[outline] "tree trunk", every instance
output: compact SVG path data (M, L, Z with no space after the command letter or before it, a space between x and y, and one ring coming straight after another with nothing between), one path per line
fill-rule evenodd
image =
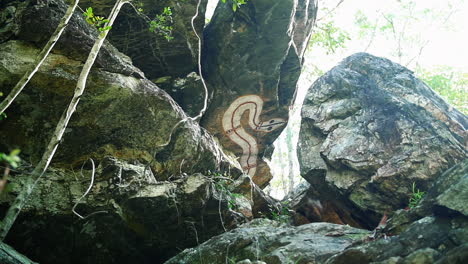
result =
M73 0L74 2L70 5L65 14L62 18L54 33L41 51L38 55L34 64L26 71L22 77L11 91L7 96L0 104L0 115L6 110L19 94L27 84L45 60L51 51L62 34L73 14L80 0Z
M80 74L75 90L74 95L67 109L63 114L60 119L49 143L38 165L36 166L31 175L26 182L24 188L17 197L8 210L0 226L0 239L4 240L20 212L34 188L37 182L47 169L51 161L62 138L70 119L75 111L77 106L84 91L89 73L102 46L108 34L108 30L107 30L100 33L91 50ZM109 16L109 22L103 27L112 26L121 8L129 0L117 0Z

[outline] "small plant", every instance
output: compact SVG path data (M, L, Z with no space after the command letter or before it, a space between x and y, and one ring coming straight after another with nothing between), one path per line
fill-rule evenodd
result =
M237 11L237 10L241 5L246 4L248 0L232 0L232 8L234 12ZM226 0L222 0L223 3L226 3Z
M232 264L236 264L237 262L237 258L235 257L227 257L227 263Z
M149 30L152 32L156 32L164 37L168 41L172 40L173 39L172 32L173 28L172 25L173 21L172 16L172 11L170 7L165 7L162 13L161 14L157 14L154 19L150 21L150 25Z
M106 23L110 22L108 21L110 20L103 18L105 17L97 16L93 13L93 11L92 7L88 7L84 13L82 14L85 16L85 20L90 24L93 25L101 32L107 31L111 29L111 26L106 26Z
M21 160L18 155L19 155L20 151L19 149L15 149L11 151L10 154L0 153L0 162L6 163L6 164L12 168L17 168L19 165L19 163Z
M274 220L284 224L288 224L289 223L290 215L289 202L287 201L283 201L282 203L281 201L280 208L278 209L274 208L270 205L269 204L271 215L272 220Z
M426 193L421 191L418 189L416 189L416 185L415 182L413 182L412 187L412 191L411 195L409 199L409 203L408 207L411 208L413 208L417 206L423 198Z
M18 167L21 160L18 155L19 155L20 151L19 149L14 149L14 150L9 153L11 154L0 153L0 163L4 163L6 166L4 171L3 176L0 180L0 193L2 193L6 185L10 171L10 167L14 169Z
M215 186L216 190L222 194L226 199L228 203L228 209L233 210L237 209L236 200L238 198L242 197L242 195L238 193L234 193L230 191L229 185L232 183L226 179L221 179L215 182ZM218 175L218 176L221 174L215 174L215 176Z

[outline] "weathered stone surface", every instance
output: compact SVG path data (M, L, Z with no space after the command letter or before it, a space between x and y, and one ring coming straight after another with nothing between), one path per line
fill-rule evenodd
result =
M399 264L420 263L439 263L438 260L449 259L458 260L450 263L465 263L467 259L465 254L460 254L459 247L463 247L468 241L468 222L466 217L456 217L452 218L442 217L425 217L413 223L409 228L399 235L373 241L349 248L327 260L326 264L340 264L395 263Z
M129 58L125 56L116 56L117 50L111 45L105 45L98 57L96 63L96 67L102 67L109 71L128 75L143 76L142 69L148 78L154 81L163 78L172 78L175 82L160 87L167 91L180 90L178 78L182 78L194 71L198 72L198 40L193 31L191 23L192 18L195 14L197 2L170 0L157 2L146 0L140 2L144 10L144 15L139 15L131 5L124 5L109 35L109 41L121 51L128 55L139 69L133 67ZM33 43L38 46L42 46L49 38L65 11L66 5L60 0L49 0L36 3L29 1L5 1L6 8L0 12L0 20L3 26L0 32L0 43L9 39L22 39ZM62 54L79 61L84 61L98 33L96 29L87 26L82 18L81 11L77 11L64 34L55 47L53 52ZM171 7L173 20L173 39L169 42L163 37L155 33L150 32L148 18L152 18L157 14L161 13L165 6ZM186 111L192 108L198 113L203 105L196 100L203 102L204 87L198 83L192 85L190 93L197 95L190 104L178 96L174 98ZM79 2L82 9L92 6L96 15L107 16L116 1L110 0L98 1L87 0ZM206 0L201 0L198 17L194 21L194 26L201 38L203 29ZM192 115L191 111L187 112ZM36 26L40 23L40 27Z
M318 193L311 188L309 182L304 182L299 185L286 197L283 200L288 202L289 208L294 212L292 216L292 221L294 225L301 225L314 222L325 222L339 224L348 224L351 226L361 228L370 228L369 226L361 224L361 223L355 220L342 201L329 202L333 199L333 193L326 196L321 195L320 198L313 198L318 197Z
M90 163L86 164L84 172L53 169L40 181L27 205L7 239L9 243L25 254L44 263L158 263L178 253L179 249L195 246L213 236L244 222L248 218L239 212L252 216L249 201L242 197L230 197L224 190L217 187L217 179L199 174L190 175L173 181L157 182L150 170L145 169L145 164L129 163L112 158L108 158L97 164L93 187L83 200L78 200L86 191L90 183L91 172ZM8 195L2 199L2 204L8 203L22 186L26 175L14 175L8 187ZM80 219L72 214L72 207L77 202L76 212L86 218ZM69 258L78 256L79 260Z
M189 116L194 117L198 115L202 109L204 104L205 96L204 98L205 92L200 76L194 72L190 72L187 76L179 78L173 78L168 76L160 78L153 80L156 84L168 93L181 107Z
M54 160L56 166L78 167L90 157L99 160L106 156L113 156L129 161L138 161L148 164L158 180L164 180L171 176L186 173L216 171L223 159L224 154L220 151L212 137L195 123L191 121L184 122L175 130L170 143L163 147L157 147L166 143L175 124L186 116L171 98L154 84L147 80L101 70L96 70L91 73L87 88L78 107L78 111L68 127L64 139ZM18 147L35 162L40 157L60 115L71 97L82 63L61 55L52 54L38 72L8 112L9 117L0 124L1 133L0 140L3 147L9 148ZM12 40L0 45L0 86L4 91L13 86L16 81L37 53L37 49L25 42Z
M450 190L466 177L468 166L468 159L448 170L438 178L418 205L408 210L399 210L383 225L379 235L374 237L378 240L373 240L351 247L331 258L327 263L378 263L382 264L437 263L465 263L468 259L468 255L466 250L468 243L468 217L460 212L436 204L437 197ZM457 204L461 201L466 201L465 197L460 196L454 199L453 204ZM386 239L384 234L390 235Z
M376 225L382 214L386 211L390 212L407 206L413 182L423 191L427 190L433 181L445 170L466 157L468 118L447 104L427 86L416 78L411 71L388 60L363 53L359 53L349 57L315 82L309 90L302 109L302 120L298 154L302 176L311 183L314 195L310 198L333 203L342 203L357 221L369 225Z
M324 223L314 223L296 227L281 225L273 221L265 219L257 219L236 229L213 238L193 249L188 249L166 262L166 264L181 264L188 263L192 264L205 263L224 263L227 261L233 263L251 263L246 260L253 261L262 261L269 264L298 263L298 264L313 263L323 263L328 257L339 252L351 244L364 238L369 234L368 231L357 229L347 226Z
M468 174L468 160L465 160L454 166L439 176L417 206L408 210L399 210L395 212L389 220L385 229L385 232L393 234L398 234L406 230L411 223L424 217L429 216L434 214L439 215L451 216L455 215L462 214L465 207L467 196L462 193L466 190L460 190L460 193L452 193L465 182ZM444 205L438 203L439 197L447 197L451 197L451 200L444 200Z
M22 40L30 43L37 47L42 48L55 30L67 7L63 0L25 1L8 0L1 3L5 6L5 11L10 10L7 16L1 16L2 30L0 30L0 42L4 42L10 40ZM80 12L76 11L63 34L53 49L54 53L63 55L73 60L80 61L85 61L92 46L99 33L98 30L89 25L83 18L83 16ZM99 53L94 66L109 72L125 74L131 76L140 77L144 74L138 69L133 66L131 60L126 56L122 54L114 47L106 42Z
M468 195L468 169L464 176L456 183L436 198L436 205L443 206L452 210L458 211L468 217L468 205L467 201ZM468 168L468 166L465 167Z
M230 5L219 4L211 21L204 31L203 70L210 89L210 104L202 123L220 141L224 148L239 158L245 172L252 176L255 182L262 187L268 183L271 177L268 167L261 159L268 155L266 151L282 130L287 120L288 108L292 101L296 88L296 83L300 73L301 62L305 43L309 37L312 23L315 19L316 1L310 0L297 1L289 0L280 1L256 0L248 2L234 13Z
M140 8L144 11L142 13L136 12L134 7L130 5L125 5L110 32L109 41L122 52L131 57L135 65L145 73L149 79L155 79L167 76L171 76L173 78L184 77L191 72L198 71L198 39L193 31L191 21L197 11L196 7L199 1L161 0L157 1L149 0L138 1L136 8ZM172 12L172 35L173 39L168 41L161 35L149 31L149 19L153 19L157 14L161 14L165 7L170 7ZM84 8L90 6L94 7L95 13L107 16L111 8L115 2L114 0L85 0L80 2L80 6ZM200 0L200 6L198 11L198 15L194 21L194 26L201 39L202 33L205 22L205 12L207 0Z
M186 247L195 245L224 230L231 227L252 215L250 202L242 197L231 197L213 189L214 178L201 175L213 176L216 171L228 171L234 179L241 173L234 162L229 162L212 137L195 122L188 120L173 128L188 117L169 95L145 78L142 72L131 64L131 60L107 43L90 75L86 89L55 156L51 169L39 184L34 195L8 237L8 241L31 257L45 263L152 263L166 259ZM97 32L76 13L61 43L47 59L22 93L7 111L8 118L0 122L0 151L4 152L20 147L22 159L35 164L40 157L60 116L71 98L83 62ZM66 6L60 0L33 2L9 1L8 6L15 10L13 22L18 30L2 35L0 46L0 90L5 93L13 86L33 60L39 49L54 29ZM79 175L80 169L89 158L93 158L98 168L95 184L91 192L77 209L83 215L93 214L88 218L79 221L71 212L72 206L85 191L90 180ZM24 177L12 174L8 195L2 198L2 212L8 205L21 188ZM89 176L90 165L86 162L85 170Z

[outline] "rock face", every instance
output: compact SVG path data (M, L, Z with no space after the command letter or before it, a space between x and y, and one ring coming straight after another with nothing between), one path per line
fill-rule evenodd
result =
M364 238L369 234L368 231L356 229L348 226L338 225L326 223L314 223L297 227L285 226L281 226L277 222L265 219L257 219L234 230L213 238L207 241L195 249L188 249L166 262L166 264L184 264L215 263L252 263L249 261L264 261L259 263L277 264L290 263L296 263L300 264L311 263L323 263L326 259L340 251L354 242Z
M302 120L298 152L302 175L311 185L309 200L314 200L319 211L326 202L341 210L350 211L355 221L369 227L375 226L383 213L406 207L410 196L413 182L421 190L425 191L440 173L466 157L468 118L448 105L427 86L416 78L411 71L388 60L360 52L348 58L316 81L308 91L302 110Z
M409 210L400 210L391 215L388 221L382 223L372 232L347 226L327 223L310 223L295 227L278 224L277 222L264 219L256 219L235 229L211 239L192 249L187 249L169 260L166 264L201 263L222 263L226 262L240 264L256 263L260 264L293 263L304 264L308 263L327 264L366 264L370 263L389 264L413 264L417 263L426 264L465 264L468 260L468 217L460 205L466 202L466 196L451 194L453 190L464 184L468 175L468 159L448 170L437 178L430 186L425 196L417 206ZM453 197L449 204L443 205L436 202L445 196Z
M182 108L190 116L196 116L203 107L205 90L198 74L199 41L203 40L203 30L205 23L205 11L208 0L192 1L168 0L160 1L144 0L138 2L138 8L142 8L144 15L139 14L131 5L126 5L122 11L122 15L118 17L109 37L109 41L122 52L130 57L135 65L145 73L147 77L168 93ZM172 38L169 42L160 34L150 32L148 18L153 19L156 15L161 14L165 7L170 7L172 14ZM90 4L94 6L98 2L102 4L102 0L96 1L91 0ZM199 2L198 14L196 8ZM192 20L197 13L192 26ZM195 29L200 39L195 35Z
M271 2L267 0L250 1L234 13L230 5L219 4L211 21L204 32L203 69L210 91L210 104L202 123L221 143L226 151L239 158L244 171L253 177L254 182L261 186L266 185L271 177L268 166L260 160L272 150L271 145L284 127L287 121L288 107L291 103L296 89L296 83L299 77L302 57L316 13L316 1L310 0L293 1L289 0Z
M225 173L234 178L241 174L238 166L227 159L212 136L195 122L191 121L175 101L134 66L129 58L107 43L101 52L88 80L87 87L56 154L50 170L39 183L33 196L7 238L7 242L32 259L46 263L158 263L174 255L181 249L192 246L241 223L252 215L250 201L219 188L217 173ZM62 112L70 100L84 60L98 32L85 22L81 14L77 12L73 17L63 37L20 96L7 111L8 118L0 122L0 152L6 152L14 148L21 148L23 161L35 164L39 159ZM10 1L1 3L0 64L0 90L6 94L25 71L55 28L67 7L61 0L43 1ZM23 168L11 175L6 194L2 193L1 206L3 212L21 188L30 170ZM93 188L84 199L79 200L90 184L90 157L95 161L96 171ZM76 210L87 218L79 220L72 212L73 205L80 200ZM79 176L82 168L86 177Z
M246 221L247 217L233 210L245 213L250 216L250 204L245 198L232 196L220 187L217 179L199 174L190 175L177 180L162 182L156 182L151 171L146 169L144 164L132 164L109 157L96 165L93 188L83 197L91 181L91 162L82 170L75 173L61 169L51 169L38 184L29 202L7 238L7 242L32 259L45 263L160 263L179 252L178 248L192 247L205 240ZM8 195L1 200L6 203L16 195L29 173L14 176L8 186L9 190ZM85 218L79 219L73 214L72 209Z
M199 1L162 0L162 1L143 0L135 3L135 7L128 5L124 6L109 35L109 41L122 52L130 57L133 61L135 66L144 71L149 79L155 79L163 77L171 77L173 78L184 77L191 72L198 70L198 39L192 29L191 21L197 11L196 7ZM154 19L156 15L161 14L165 7L170 7L172 12L172 38L169 42L160 34L154 33L149 31L149 19ZM114 0L82 0L79 5L83 8L91 6L97 15L107 16L111 8L115 2ZM202 38L202 33L205 22L204 14L206 8L207 0L200 0L198 15L194 21L194 27L197 32ZM139 12L134 8L141 8L142 12Z
M452 195L453 188L464 184L468 176L468 159L448 170L437 179L417 207L407 210L397 211L387 223L381 232L392 235L386 239L380 239L359 245L351 247L329 259L326 264L383 263L407 264L412 263L439 263L461 264L468 262L468 216L460 205L466 203L466 195ZM446 206L438 203L439 199L446 196L454 197Z
M106 45L99 58L96 67L91 73L86 89L76 113L68 128L54 160L55 166L70 168L78 168L90 157L100 160L109 155L127 161L135 161L148 164L157 180L164 180L184 173L191 174L197 172L217 171L223 162L224 156L213 139L206 131L190 120L182 123L175 129L169 143L169 136L175 124L187 117L181 108L163 91L150 81L144 78L144 74L131 64L131 60L110 45ZM58 44L57 54L51 54L14 105L6 112L10 116L0 124L1 133L0 141L3 148L18 147L35 162L40 157L61 114L71 97L87 51L97 33L82 18L80 14L75 14L64 37ZM11 5L16 11L16 22L20 23L19 30L0 46L0 85L5 92L13 86L39 51L33 44L41 44L53 30L65 7L61 1L50 1L45 3L29 4L21 10L21 5ZM35 35L30 27L41 22L45 28L40 27ZM21 40L31 36L33 43ZM225 168L231 164L225 160ZM35 36L42 39L35 41ZM45 15L47 10L51 16Z

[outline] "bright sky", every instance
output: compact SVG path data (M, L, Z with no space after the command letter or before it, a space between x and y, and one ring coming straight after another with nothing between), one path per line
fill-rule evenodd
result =
M433 11L444 10L448 9L448 3L452 3L456 7L454 12L450 17L446 24L449 28L441 26L440 23L435 23L431 20L424 21L418 20L409 20L410 22L406 29L410 37L412 32L414 37L421 36L423 41L428 41L427 45L424 49L419 62L423 67L429 67L437 65L446 65L468 70L468 0L415 0L416 8L418 10L428 9ZM337 26L344 29L349 32L356 32L357 28L354 22L355 14L360 10L372 21L379 19L385 20L380 13L391 11L398 12L398 0L345 0L337 10L335 18ZM390 49L395 49L394 42L383 39L377 39L367 52L394 60L396 60L388 55ZM342 59L356 52L363 51L366 45L352 38L348 43L346 51L342 51L341 54L337 54L336 59L328 62L327 69L335 65ZM319 18L324 15L322 10L319 5ZM325 2L320 0L319 4ZM401 29L396 25L397 30ZM336 3L336 0L330 3Z

